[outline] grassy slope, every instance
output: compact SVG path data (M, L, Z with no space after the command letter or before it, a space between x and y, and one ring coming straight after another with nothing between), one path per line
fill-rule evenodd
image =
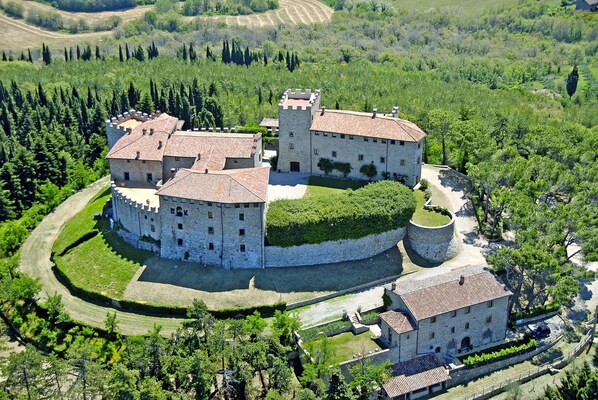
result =
M420 225L433 227L436 226L441 226L446 224L450 222L450 218L448 216L432 211L425 210L423 206L425 202L424 193L419 190L413 191L417 201L416 211L412 218L414 222Z
M328 364L333 365L338 364L341 362L353 359L353 354L363 353L367 354L371 351L375 351L376 348L380 349L380 345L370 338L370 332L367 331L359 335L355 335L351 332L343 333L329 338L329 342L331 351L331 357Z
M491 8L495 8L512 5L518 2L518 0L494 0L490 2L477 0L438 0L434 1L426 0L393 0L392 3L395 8L400 9L425 11L431 8L458 7L462 9L467 14L478 14L487 9Z
M319 195L339 193L347 189L357 189L364 186L368 182L361 181L357 181L315 176L311 176L308 182L307 195Z

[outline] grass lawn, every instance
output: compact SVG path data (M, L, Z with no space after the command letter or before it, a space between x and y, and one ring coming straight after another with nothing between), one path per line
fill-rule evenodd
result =
M327 195L341 192L347 189L358 189L370 182L364 181L343 179L315 176L310 176L309 178L307 190L307 195Z
M441 214L437 212L425 210L423 207L426 200L425 201L424 193L420 190L415 190L414 192L417 202L416 210L412 218L413 221L419 225L432 227L437 226L441 226L445 225L450 222L450 218L448 216Z
M96 227L97 222L93 217L94 213L98 212L102 212L104 206L111 195L111 189L108 187L99 193L78 213L69 221L67 222L54 243L52 249L55 254L60 254L70 245L87 233Z
M367 331L358 335L355 335L351 332L347 332L328 338L331 356L329 362L330 365L334 365L353 359L353 355L360 353L367 354L371 351L374 352L376 348L382 349L381 345L377 343L370 337L371 332Z
M459 7L464 13L469 15L478 14L487 9L494 9L505 6L509 6L517 3L519 0L496 0L485 2L486 1L464 0L439 0L433 1L423 0L392 0L391 2L396 9L416 10L423 11L433 8L454 7ZM558 3L554 1L550 1L551 4L558 5Z

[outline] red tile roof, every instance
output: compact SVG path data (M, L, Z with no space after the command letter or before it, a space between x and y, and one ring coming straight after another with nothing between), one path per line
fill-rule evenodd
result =
M391 399L411 392L447 381L451 379L447 369L443 366L442 362L433 355L427 355L393 365L392 369L394 375L387 383L382 386L384 390Z
M326 110L324 111L317 111L314 115L311 127L311 131L318 131L351 135L412 142L417 142L423 139L427 135L418 126L409 121L394 117L378 114L374 118L372 113L367 113L339 110Z
M180 121L176 118L164 113L155 118L142 123L132 128L131 132L126 134L119 139L109 152L107 156L108 159L136 159L152 161L161 161L163 156L164 149L169 135L180 125ZM153 128L153 134L150 133ZM162 146L159 145L162 141Z
M487 269L479 267L473 267L459 268L444 274L431 278L419 280L405 280L399 283L394 291L400 296L413 316L418 321L469 306L512 295L511 292L497 276ZM462 286L459 282L462 275L464 279Z
M269 175L269 167L222 170L205 172L189 169L183 169L177 172L176 176L158 190L156 195L230 204L239 203L265 203L267 199L267 191Z
M411 322L403 313L395 311L389 311L380 314L380 318L384 321L396 332L400 334L408 332L415 330L415 326Z

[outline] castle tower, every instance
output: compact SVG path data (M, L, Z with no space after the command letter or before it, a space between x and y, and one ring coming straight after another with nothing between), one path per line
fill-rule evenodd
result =
M119 139L126 134L129 129L132 129L136 126L152 118L154 116L132 109L128 112L124 112L123 114L105 121L108 146L109 151Z
M288 88L283 95L279 104L279 136L278 169L281 172L298 172L311 173L311 158L310 129L312 122L314 113L320 108L320 90L313 91L307 89L304 93L299 89L293 91Z

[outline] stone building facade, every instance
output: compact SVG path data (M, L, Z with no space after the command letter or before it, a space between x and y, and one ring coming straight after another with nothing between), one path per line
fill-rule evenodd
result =
M260 134L245 134L180 131L183 122L166 114L149 115L131 112L106 122L109 146L108 160L110 164L114 218L128 233L128 237L159 243L161 257L186 260L228 268L247 268L264 267L264 243L269 167L261 167L262 147Z
M325 175L321 162L323 158L335 163L349 164L349 171L340 172L337 168L330 172L331 176L344 177L356 179L370 179L360 171L363 165L374 166L375 174L371 179L392 179L399 180L412 187L418 183L421 177L422 154L423 142L426 135L419 127L411 122L398 118L397 107L388 115L376 112L366 113L338 110L330 110L320 107L320 91L287 90L283 95L279 104L279 139L278 168L280 172L302 172L318 175Z
M505 340L507 328L509 298L512 294L500 280L490 271L481 267L465 267L431 278L420 280L407 280L384 293L391 300L390 311L380 314L381 339L396 353L397 361L404 361L428 354L454 356L482 350L499 344Z

